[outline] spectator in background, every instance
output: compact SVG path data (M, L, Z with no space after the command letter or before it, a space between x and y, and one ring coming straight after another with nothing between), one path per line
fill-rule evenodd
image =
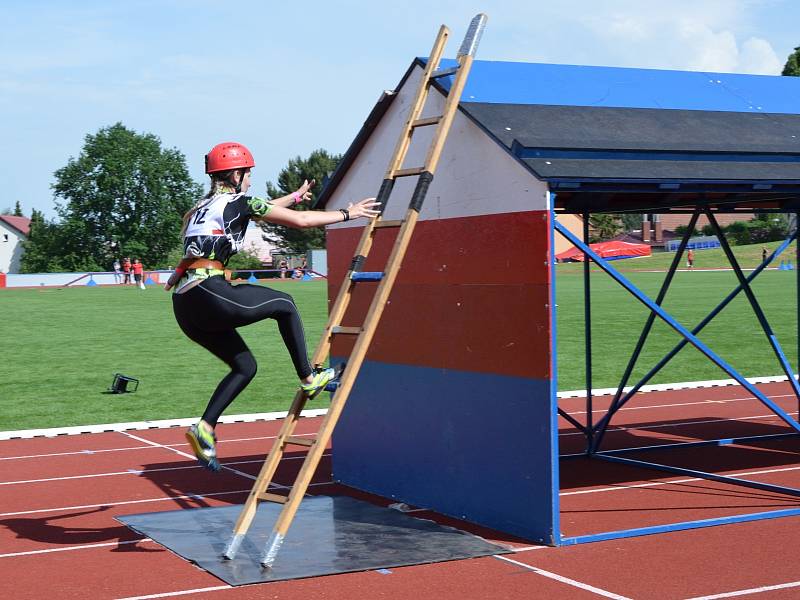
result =
M285 279L287 275L288 269L288 263L287 261L284 257L279 263L278 267L280 271L280 277L281 279Z
M766 262L767 260L768 254L768 250L766 247L762 247L762 263Z
M688 270L693 268L694 258L694 253L693 249L689 249L686 256L687 262L687 266Z
M132 266L135 282L138 287L143 290L146 289L143 280L143 265L137 257L134 261Z
M114 278L115 284L119 284L122 280L121 265L119 259L115 258L113 262Z
M123 276L123 284L131 284L131 263L129 257L125 257L122 264Z
M301 262L300 269L302 270L302 274L305 274L308 268L307 260L305 255L301 256Z

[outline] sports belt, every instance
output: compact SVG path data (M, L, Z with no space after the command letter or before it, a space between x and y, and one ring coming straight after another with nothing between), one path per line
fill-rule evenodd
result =
M205 271L208 276L220 275L224 275L226 280L230 282L231 276L231 271L225 268L222 262L203 258L183 258L170 277L165 285L165 290L170 290L184 275L188 270L199 271Z

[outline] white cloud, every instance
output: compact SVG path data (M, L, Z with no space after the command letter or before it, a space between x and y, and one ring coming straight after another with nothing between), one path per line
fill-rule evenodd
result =
M763 39L759 38L750 38L742 44L739 61L739 71L747 73L775 75L780 73L783 68L783 63L776 54L770 43Z

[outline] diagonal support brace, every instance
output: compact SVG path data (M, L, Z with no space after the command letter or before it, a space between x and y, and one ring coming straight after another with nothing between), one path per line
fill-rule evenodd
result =
M794 430L800 433L800 424L747 380L736 370L708 347L694 335L613 268L604 260L562 225L556 221L554 225L556 230L576 247L580 249L588 256L602 269L644 305L656 314L669 326L683 337L710 360L746 389Z

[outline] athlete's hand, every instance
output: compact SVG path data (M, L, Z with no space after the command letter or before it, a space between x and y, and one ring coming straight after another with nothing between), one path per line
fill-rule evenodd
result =
M366 198L356 203L350 203L347 208L351 219L360 217L373 218L379 215L380 211L373 208L380 206L380 202L375 201L375 198Z
M311 196L311 192L309 190L314 187L315 183L314 178L311 181L305 180L302 186L295 192L299 198L299 202L310 200Z

